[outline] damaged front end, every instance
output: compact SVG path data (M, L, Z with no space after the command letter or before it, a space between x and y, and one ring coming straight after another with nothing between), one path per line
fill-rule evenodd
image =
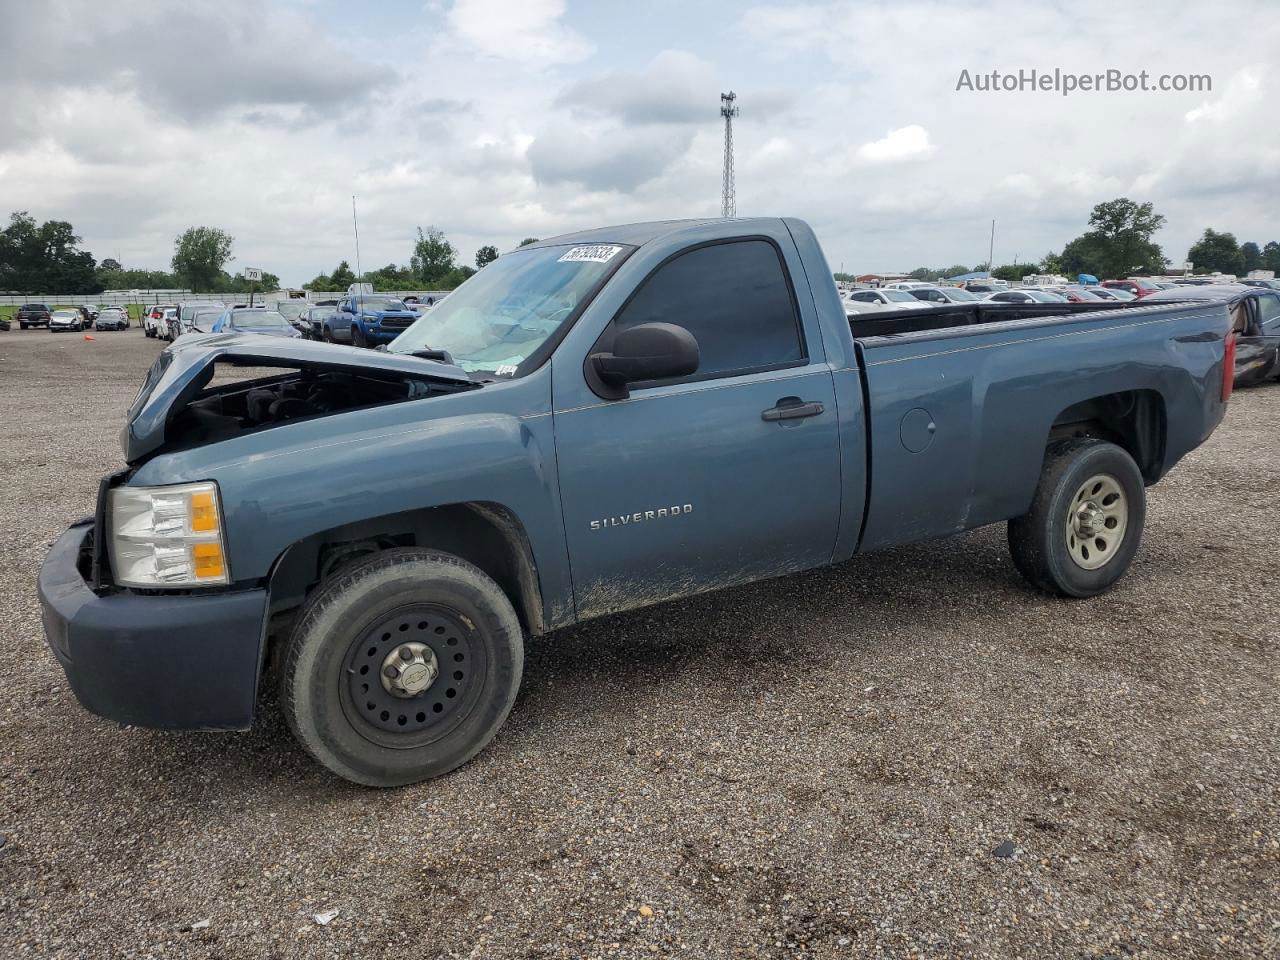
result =
M456 366L417 357L357 349L312 341L261 337L248 333L185 335L168 348L156 359L131 407L121 439L126 461L132 465L163 450L203 445L283 424L332 414L478 388L479 384ZM264 376L213 384L215 370L219 365L263 369ZM272 368L288 372L271 375Z

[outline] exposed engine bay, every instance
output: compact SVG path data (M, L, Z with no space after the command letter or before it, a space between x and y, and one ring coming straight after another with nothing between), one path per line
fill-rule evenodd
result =
M411 377L334 371L301 370L292 374L238 382L203 390L174 415L167 431L171 445L184 446L212 443L237 435L289 422L361 408L424 398L434 393L453 392L450 386Z

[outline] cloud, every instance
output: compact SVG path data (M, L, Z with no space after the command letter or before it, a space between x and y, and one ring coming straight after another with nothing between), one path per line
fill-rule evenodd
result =
M684 130L638 129L613 125L594 131L568 120L558 119L548 123L529 146L528 155L531 170L537 182L551 184L574 183L595 191L624 191L631 190L659 176L688 149L693 135Z
M392 72L336 43L311 21L286 7L266 7L248 0L185 3L180 0L139 0L126 6L91 0L43 0L6 16L7 47L13 52L0 79L0 100L10 103L10 119L23 119L15 104L36 104L55 90L109 90L118 101L132 98L185 123L205 123L228 108L293 108L314 118L332 116L367 99L375 90L393 81Z
M688 52L676 50L663 50L639 71L609 73L576 82L557 98L556 105L569 107L586 115L598 117L608 116L629 124L673 123L677 124L714 122L720 108L714 70L709 63Z
M863 144L859 149L859 155L863 160L873 163L888 163L924 157L936 149L930 142L928 131L918 125L913 124L890 131L881 139Z
M1185 121L1190 124L1205 122L1219 124L1247 113L1261 99L1263 68L1259 65L1252 65L1239 70L1232 75L1222 96L1212 101L1206 100L1185 114Z
M577 62L591 56L595 46L584 37L560 22L565 12L565 0L455 0L445 19L455 40L483 54L503 60L545 64L564 64Z

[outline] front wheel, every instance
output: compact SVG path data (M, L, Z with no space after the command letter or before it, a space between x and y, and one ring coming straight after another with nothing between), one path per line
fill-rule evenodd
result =
M1008 541L1015 566L1029 582L1047 592L1072 597L1090 597L1106 591L1125 574L1140 544L1145 518L1145 489L1141 473L1129 453L1112 443L1090 438L1065 441L1049 447L1030 512L1008 522Z
M354 325L351 329L351 341L353 346L360 348L368 348L368 343L363 328Z
M452 555L420 549L386 550L337 574L311 597L301 613L288 644L281 679L281 704L289 726L306 751L332 772L353 782L376 787L400 786L445 774L468 761L487 745L509 714L521 679L523 663L523 634L511 603L496 583L479 569Z

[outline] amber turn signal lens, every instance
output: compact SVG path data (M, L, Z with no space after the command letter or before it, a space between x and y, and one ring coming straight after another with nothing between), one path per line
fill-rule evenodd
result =
M197 492L190 495L190 517L191 529L196 532L209 532L217 529L217 523L216 510L213 492Z
M224 563L220 543L198 543L191 546L191 553L193 561L195 577L199 579L220 578L224 575Z

